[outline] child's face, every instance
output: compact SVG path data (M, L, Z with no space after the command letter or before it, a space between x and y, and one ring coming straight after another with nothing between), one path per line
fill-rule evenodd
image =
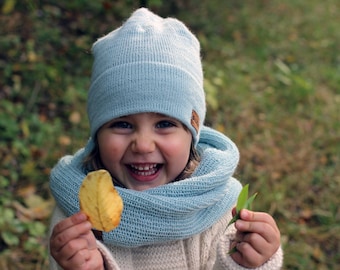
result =
M192 136L189 130L185 129L181 122L173 118L164 115L153 113L140 113L114 119L100 128L97 136L101 160L106 169L127 188L137 190L144 190L171 182L184 170L189 159Z

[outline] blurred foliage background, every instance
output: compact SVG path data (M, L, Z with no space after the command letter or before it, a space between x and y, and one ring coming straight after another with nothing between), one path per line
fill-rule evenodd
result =
M236 175L244 184L250 183L251 192L260 192L254 205L256 210L267 211L275 217L281 230L285 259L284 269L340 269L340 213L339 209L340 185L340 2L336 0L258 0L254 1L238 0L219 1L215 0L148 0L148 7L163 16L174 16L185 22L201 41L208 106L207 124L223 132L233 139L240 148L242 158ZM47 248L48 221L54 204L49 192L48 183L50 170L62 155L72 153L86 143L89 133L85 108L92 58L90 51L93 42L118 26L140 5L140 1L100 0L96 1L76 0L2 0L0 7L0 206L0 269L48 269Z

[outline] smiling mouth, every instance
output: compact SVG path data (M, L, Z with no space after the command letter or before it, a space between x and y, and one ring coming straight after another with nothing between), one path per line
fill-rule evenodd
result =
M129 164L128 167L131 172L136 175L141 176L150 176L155 174L158 172L162 165L160 164L154 163L152 164Z

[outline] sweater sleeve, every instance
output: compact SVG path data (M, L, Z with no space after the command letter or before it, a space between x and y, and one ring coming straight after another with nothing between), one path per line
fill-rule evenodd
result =
M98 249L102 255L104 261L105 269L106 270L120 270L120 269L113 257L110 251L106 248L104 244L97 240L97 245ZM50 237L54 226L61 220L66 218L65 214L62 212L60 208L56 207L52 215L50 224L49 233L49 237ZM62 269L57 263L54 259L49 252L49 269L52 270L60 270Z
M230 249L231 243L236 233L236 230L234 226L230 226L230 231L229 228L227 234L222 237L218 245L217 250L217 260L215 265L214 270L222 270L226 269L231 270L236 270L249 269L242 266L236 263L228 253ZM259 267L252 269L261 270L278 270L282 268L283 260L283 252L281 246L276 252L269 260Z
M120 270L119 266L118 265L114 259L111 253L107 247L104 244L97 240L97 243L98 249L101 253L104 261L105 270Z

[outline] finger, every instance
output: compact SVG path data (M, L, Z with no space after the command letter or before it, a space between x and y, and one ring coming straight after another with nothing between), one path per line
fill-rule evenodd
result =
M61 266L65 269L85 269L84 267L86 263L90 260L90 252L86 249L81 249L83 250L79 250L75 253L74 253L72 257L66 259L64 258L60 261L59 262Z
M259 222L265 223L271 226L274 231L279 235L280 233L279 228L278 228L276 223L272 216L267 213L263 212L255 212L244 209L242 209L240 215L241 219L246 221Z
M239 242L243 241L244 237L246 233L242 232L238 230L236 232L234 241Z
M231 255L235 261L236 262L244 266L249 268L253 268L262 265L264 262L264 257L255 250L249 243L245 242L240 242L242 243L237 243L236 248L238 252L235 253Z
M255 222L261 222L266 223L270 225L277 231L279 231L275 221L272 216L267 213L263 212L256 212L245 209L242 209L240 213L240 218L243 220Z
M70 241L77 238L90 232L92 226L90 222L86 221L85 222L69 227L61 232L52 234L51 238L50 239L50 243L51 249L53 249L57 251L57 252L66 244Z
M91 230L89 231L84 234L80 235L80 237L84 239L87 243L87 247L90 251L91 250L97 249L97 244L96 239L94 235Z
M58 256L62 256L67 260L69 260L79 252L79 251L88 249L87 241L86 240L82 238L79 238L77 239L69 241L66 245L65 244L59 252L60 255Z
M79 212L65 219L60 222L54 227L52 235L54 233L56 233L57 234L77 224L79 224L87 220L87 216L83 213Z
M76 239L78 240L74 240L70 241L59 250L60 251L51 250L51 254L56 261L64 268L62 269L75 269L75 266L78 266L85 262L86 258L86 248L87 244L85 240L83 239Z
M270 224L262 222L250 222L242 220L238 220L235 224L236 229L241 233L254 233L258 234L262 237L269 243L276 242L279 237L278 231L275 230Z
M269 249L266 247L270 245L269 244L260 234L256 233L245 233L238 231L236 232L234 241L238 243L245 242L249 243L250 245L254 247L254 248L257 252L262 254L264 250L265 251Z
M88 250L84 249L86 250L81 250L76 254L66 263L66 264L71 267L67 268L73 270L76 269L103 269L103 259L100 253L97 249L95 250Z
M86 261L87 265L86 264L87 268L85 269L104 269L104 265L103 258L99 251L97 250L90 250L89 253L90 258Z
M241 242L240 243L245 242L243 243L248 243L256 252L264 256L269 256L271 255L273 251L272 249L272 245L265 240L260 234L254 233L248 233L246 234L245 234Z
M233 218L236 214L236 207L233 207L232 212L232 213Z

